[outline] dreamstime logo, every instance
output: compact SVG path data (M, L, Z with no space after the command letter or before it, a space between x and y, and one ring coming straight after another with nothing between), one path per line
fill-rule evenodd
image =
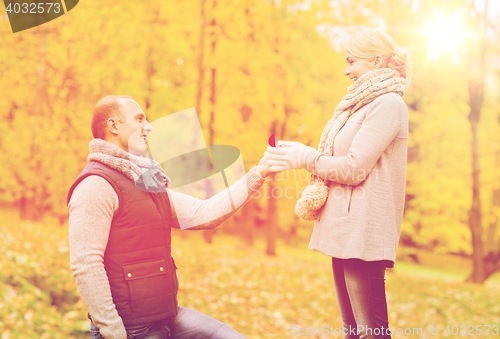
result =
M78 4L79 0L3 0L13 33L15 33L38 26L55 19L65 14L74 8Z

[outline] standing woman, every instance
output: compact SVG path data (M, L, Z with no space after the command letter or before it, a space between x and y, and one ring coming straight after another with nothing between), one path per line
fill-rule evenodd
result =
M396 47L395 41L386 33L378 30L365 30L352 36L345 46L346 75L354 82L335 110L323 131L317 151L300 143L279 141L280 148L269 147L265 155L272 171L303 168L312 173L311 183L304 191L296 206L296 212L302 219L315 221L309 248L331 256L336 293L341 314L344 338L390 338L385 290L385 269L394 266L404 210L408 131L408 110L402 99L411 78L409 51L402 47Z

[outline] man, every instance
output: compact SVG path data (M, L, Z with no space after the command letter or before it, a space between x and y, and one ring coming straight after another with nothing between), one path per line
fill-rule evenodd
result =
M177 305L178 283L175 264L171 254L171 228L213 229L233 215L263 184L265 176L271 173L264 159L245 176L227 189L211 198L203 201L168 189L169 180L159 164L146 157L148 149L147 136L152 129L139 105L129 96L107 96L96 105L91 121L91 127L94 138L90 143L89 162L68 192L70 262L79 292L91 319L91 338L122 339L127 338L169 338L178 339L199 338L224 339L245 337L226 325L204 314Z

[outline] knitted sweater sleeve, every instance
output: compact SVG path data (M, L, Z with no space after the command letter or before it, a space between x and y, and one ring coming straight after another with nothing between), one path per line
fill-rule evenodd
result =
M105 179L98 176L88 176L75 189L68 205L69 213L69 229L70 263L79 293L94 323L100 330L101 335L107 339L126 339L126 330L113 302L109 281L104 268L103 259L110 231L112 217L119 204L118 196L112 187Z
M247 174L225 190L206 200L201 200L185 194L168 190L170 197L172 211L177 217L181 229L197 230L206 229L214 229L235 214L239 208L243 206L263 184L266 180L256 173L256 168L252 168Z
M342 184L356 185L365 180L383 153L398 134L401 126L402 116L407 112L406 106L402 100L397 100L389 95L379 100L374 101L361 127L354 138L346 156L328 156L320 152L315 150L308 153L305 160L306 170L324 179Z

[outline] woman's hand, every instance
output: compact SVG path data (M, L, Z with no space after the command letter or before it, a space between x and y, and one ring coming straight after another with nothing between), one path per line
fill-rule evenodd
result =
M299 169L305 168L305 163L307 154L314 149L298 142L284 141L278 141L278 147L274 147L268 146L267 152L264 153L264 158L267 159L267 163L270 167L270 172L278 172L286 170Z

